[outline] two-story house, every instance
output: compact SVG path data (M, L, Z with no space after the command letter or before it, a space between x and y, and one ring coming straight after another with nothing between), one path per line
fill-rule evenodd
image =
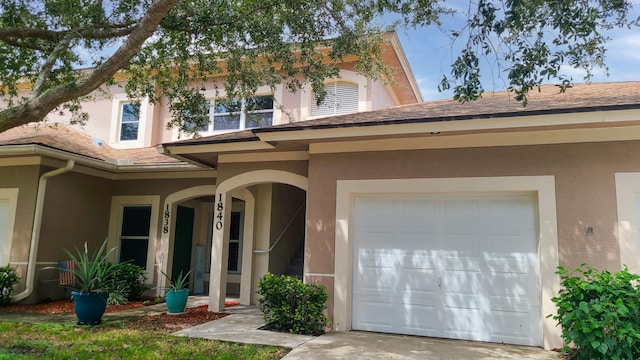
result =
M151 286L159 292L164 280L161 271L171 274L192 270L190 285L193 294L208 293L212 252L212 233L219 222L214 221L216 186L219 182L216 167L163 155L156 149L158 145L186 138L183 134L166 126L172 115L164 103L151 104L144 99L128 99L122 86L112 85L106 95L99 92L82 105L90 120L84 125L72 125L68 116L51 113L46 122L12 129L0 134L0 263L15 266L21 279L13 300L31 303L60 298L64 293L56 281L56 270L43 270L67 259L63 250L81 246L86 241L94 249L107 237L110 247L118 247L114 261L130 261L145 268ZM382 44L385 63L396 70L390 82L370 80L354 71L354 63L347 59L340 66L340 78L326 80L327 98L319 106L313 99L314 95L309 88L293 94L283 86L259 88L252 98L221 101L226 94L214 91L214 80L219 84L225 79L212 79L205 93L210 102L210 124L199 131L203 139L210 135L229 136L255 128L294 123L336 114L347 114L421 102L420 92L395 35L390 33ZM242 303L255 302L255 282L267 271L277 274L288 272L302 276L302 257L299 251L304 250L306 193L295 187L282 184L263 184L233 193L230 207L230 243L224 250L228 257L225 293L238 295ZM305 152L293 152L284 156L282 160L305 159ZM220 249L213 251L218 258Z
M327 81L328 101L318 107L309 90L291 94L278 87L274 93L262 88L253 98L216 103L224 94L211 93L210 126L201 129L203 137L187 140L164 126L171 117L166 107L133 102L113 87L113 96L86 105L91 121L81 129L54 123L18 128L0 135L0 262L17 265L22 279L16 299L33 302L63 294L54 280L56 275L40 269L66 259L60 248L78 246L87 240L95 247L105 238L118 249L116 260L144 265L154 287L164 285L159 273L192 269L191 293L209 293L209 309L222 311L226 294L238 294L241 303L254 303L257 280L266 272L302 274L304 281L321 284L328 290L328 313L333 330L344 331L351 329L540 346L550 349L561 347L560 329L549 315L556 312L552 299L561 288L556 266L575 267L582 263L615 271L625 265L640 273L640 82L579 84L562 94L552 85L531 93L526 109L506 92L487 93L479 101L463 104L450 100L423 102L395 37L391 36L385 50L385 62L398 70L389 85L358 76L348 62L342 64L342 78Z

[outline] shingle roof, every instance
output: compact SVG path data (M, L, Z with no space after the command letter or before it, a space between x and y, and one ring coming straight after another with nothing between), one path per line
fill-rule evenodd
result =
M448 121L515 116L622 109L631 108L640 108L640 82L612 82L606 83L577 84L563 93L559 93L559 88L553 85L542 85L540 91L534 90L529 93L527 106L523 107L522 103L513 100L513 94L504 91L484 93L481 99L463 104L453 100L441 100L386 108L379 110L334 116L267 127L194 139L170 144L179 145L206 143L220 143L258 140L259 133L314 129L398 124L402 123Z
M10 129L0 134L0 147L11 145L38 145L107 162L116 161L129 161L135 164L177 163L175 159L158 153L155 148L122 149L116 149L79 131L60 123L50 124L29 124Z

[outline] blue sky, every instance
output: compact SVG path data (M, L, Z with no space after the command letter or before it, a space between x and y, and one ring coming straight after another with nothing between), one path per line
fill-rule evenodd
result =
M444 74L449 75L450 65L457 55L448 37L436 27L410 29L398 28L397 32L400 42L420 88L425 101L437 99L449 98L453 95L451 91L439 93L437 89L438 84ZM592 82L620 81L640 81L640 26L630 29L616 29L608 33L611 39L608 44L608 48L606 63L609 67L609 76L604 75L604 70L596 69ZM490 70L482 74L485 91L503 90L508 86L493 67L493 74ZM584 72L566 66L562 69L564 74L572 76L574 82L584 82ZM448 18L443 24L443 28L454 29L459 20ZM640 16L640 2L634 2L632 18Z

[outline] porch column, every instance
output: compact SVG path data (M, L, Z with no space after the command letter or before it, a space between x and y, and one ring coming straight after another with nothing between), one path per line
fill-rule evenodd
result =
M210 274L209 297L209 302L208 311L219 312L225 310L225 302L227 279L228 256L229 240L229 223L231 212L231 205L232 201L230 193L218 193L215 195L212 243L212 248Z

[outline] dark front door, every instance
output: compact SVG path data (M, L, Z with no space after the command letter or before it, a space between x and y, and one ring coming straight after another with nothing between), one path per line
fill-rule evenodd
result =
M193 233L194 209L181 206L177 206L177 212L174 244L172 273L172 278L177 278L180 273L185 274L190 271Z

